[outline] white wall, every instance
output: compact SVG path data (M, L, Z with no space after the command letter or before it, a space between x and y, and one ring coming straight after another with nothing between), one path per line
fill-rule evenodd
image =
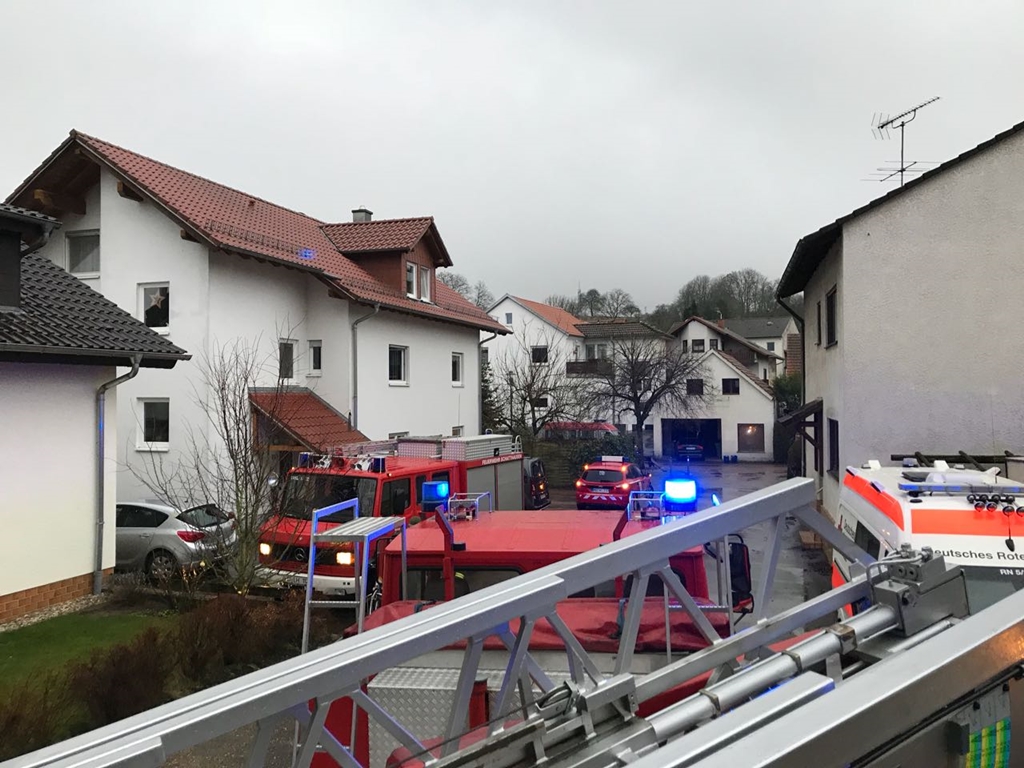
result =
M488 312L492 317L512 331L510 335L500 335L487 341L484 346L488 349L491 366L510 355L519 356L528 354L532 346L549 346L549 359L557 359L563 361L584 360L584 338L577 336L571 336L546 321L507 296ZM512 321L511 325L505 323L507 313L512 313ZM490 332L481 332L481 339L485 339L492 335Z
M774 401L761 387L751 382L717 356L709 355L706 361L709 377L717 394L712 404L706 409L703 418L719 418L722 423L722 454L737 455L740 460L757 461L771 461L773 456ZM765 447L763 452L740 453L738 447L738 424L764 424ZM721 395L722 380L739 378L739 395Z
M357 428L371 439L386 439L390 433L407 432L413 435L450 434L453 426L463 426L466 437L480 433L478 330L445 323L429 322L407 315L383 310L358 326L358 399ZM393 386L388 381L389 349L391 345L408 347L407 386ZM463 386L454 386L451 379L451 356L453 352L463 353Z
M113 367L0 363L0 421L4 426L4 439L0 441L0 517L4 524L4 562L0 572L0 596L92 572L94 565L96 476L95 453L95 394L98 387L116 375ZM105 464L108 490L105 504L104 569L114 566L114 484L117 431L116 418L107 419ZM107 391L108 414L116 414L117 390Z

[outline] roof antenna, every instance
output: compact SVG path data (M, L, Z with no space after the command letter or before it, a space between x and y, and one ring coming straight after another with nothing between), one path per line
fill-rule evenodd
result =
M930 165L936 165L935 161L913 161L908 164L905 160L904 151L905 144L904 139L905 126L916 118L917 111L928 105L938 101L940 97L936 96L910 109L891 117L886 113L875 113L872 120L872 132L876 139L886 140L890 137L890 129L898 129L900 134L900 156L898 168L877 168L879 173L873 174L883 176L878 180L884 182L899 173L901 188L904 184L905 174L910 173L924 173L928 168L917 166Z

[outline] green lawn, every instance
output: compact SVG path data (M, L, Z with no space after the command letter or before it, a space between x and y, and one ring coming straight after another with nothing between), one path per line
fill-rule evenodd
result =
M148 627L165 627L173 623L173 617L148 614L123 614L84 613L61 616L19 629L0 633L0 690L17 684L27 679L62 669L72 662L88 658L94 650L105 648L127 641Z

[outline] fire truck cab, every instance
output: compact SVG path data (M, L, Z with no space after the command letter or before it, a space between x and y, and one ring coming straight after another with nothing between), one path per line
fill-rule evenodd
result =
M358 498L358 516L404 516L412 523L423 517L424 483L441 483L451 495L475 493L492 509L522 509L522 451L509 435L489 435L470 438L421 438L350 446L324 455L300 454L298 465L287 473L274 517L264 526L259 539L259 559L267 583L305 587L307 577L310 521L313 510ZM326 595L353 594L355 590L354 553L349 545L318 546L314 571L314 589ZM321 529L333 527L354 517L352 509L322 520ZM375 581L377 554L386 542L382 541L371 559Z
M838 529L875 560L898 555L905 545L918 550L930 548L950 563L964 567L971 613L975 613L1024 587L1024 486L1001 477L996 469L982 471L935 461L933 466L882 467L879 461L870 461L860 468L847 467L840 496ZM847 582L851 576L849 562L838 552L834 553L832 586ZM856 613L857 606L847 606L846 614Z

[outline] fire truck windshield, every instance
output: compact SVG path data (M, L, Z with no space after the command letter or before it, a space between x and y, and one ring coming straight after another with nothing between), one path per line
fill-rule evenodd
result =
M373 516L377 484L376 480L372 478L325 474L311 474L296 473L289 476L281 509L284 516L292 518L310 520L313 509L318 509L358 497L360 516ZM333 522L346 522L354 517L353 510L347 510L329 518Z

